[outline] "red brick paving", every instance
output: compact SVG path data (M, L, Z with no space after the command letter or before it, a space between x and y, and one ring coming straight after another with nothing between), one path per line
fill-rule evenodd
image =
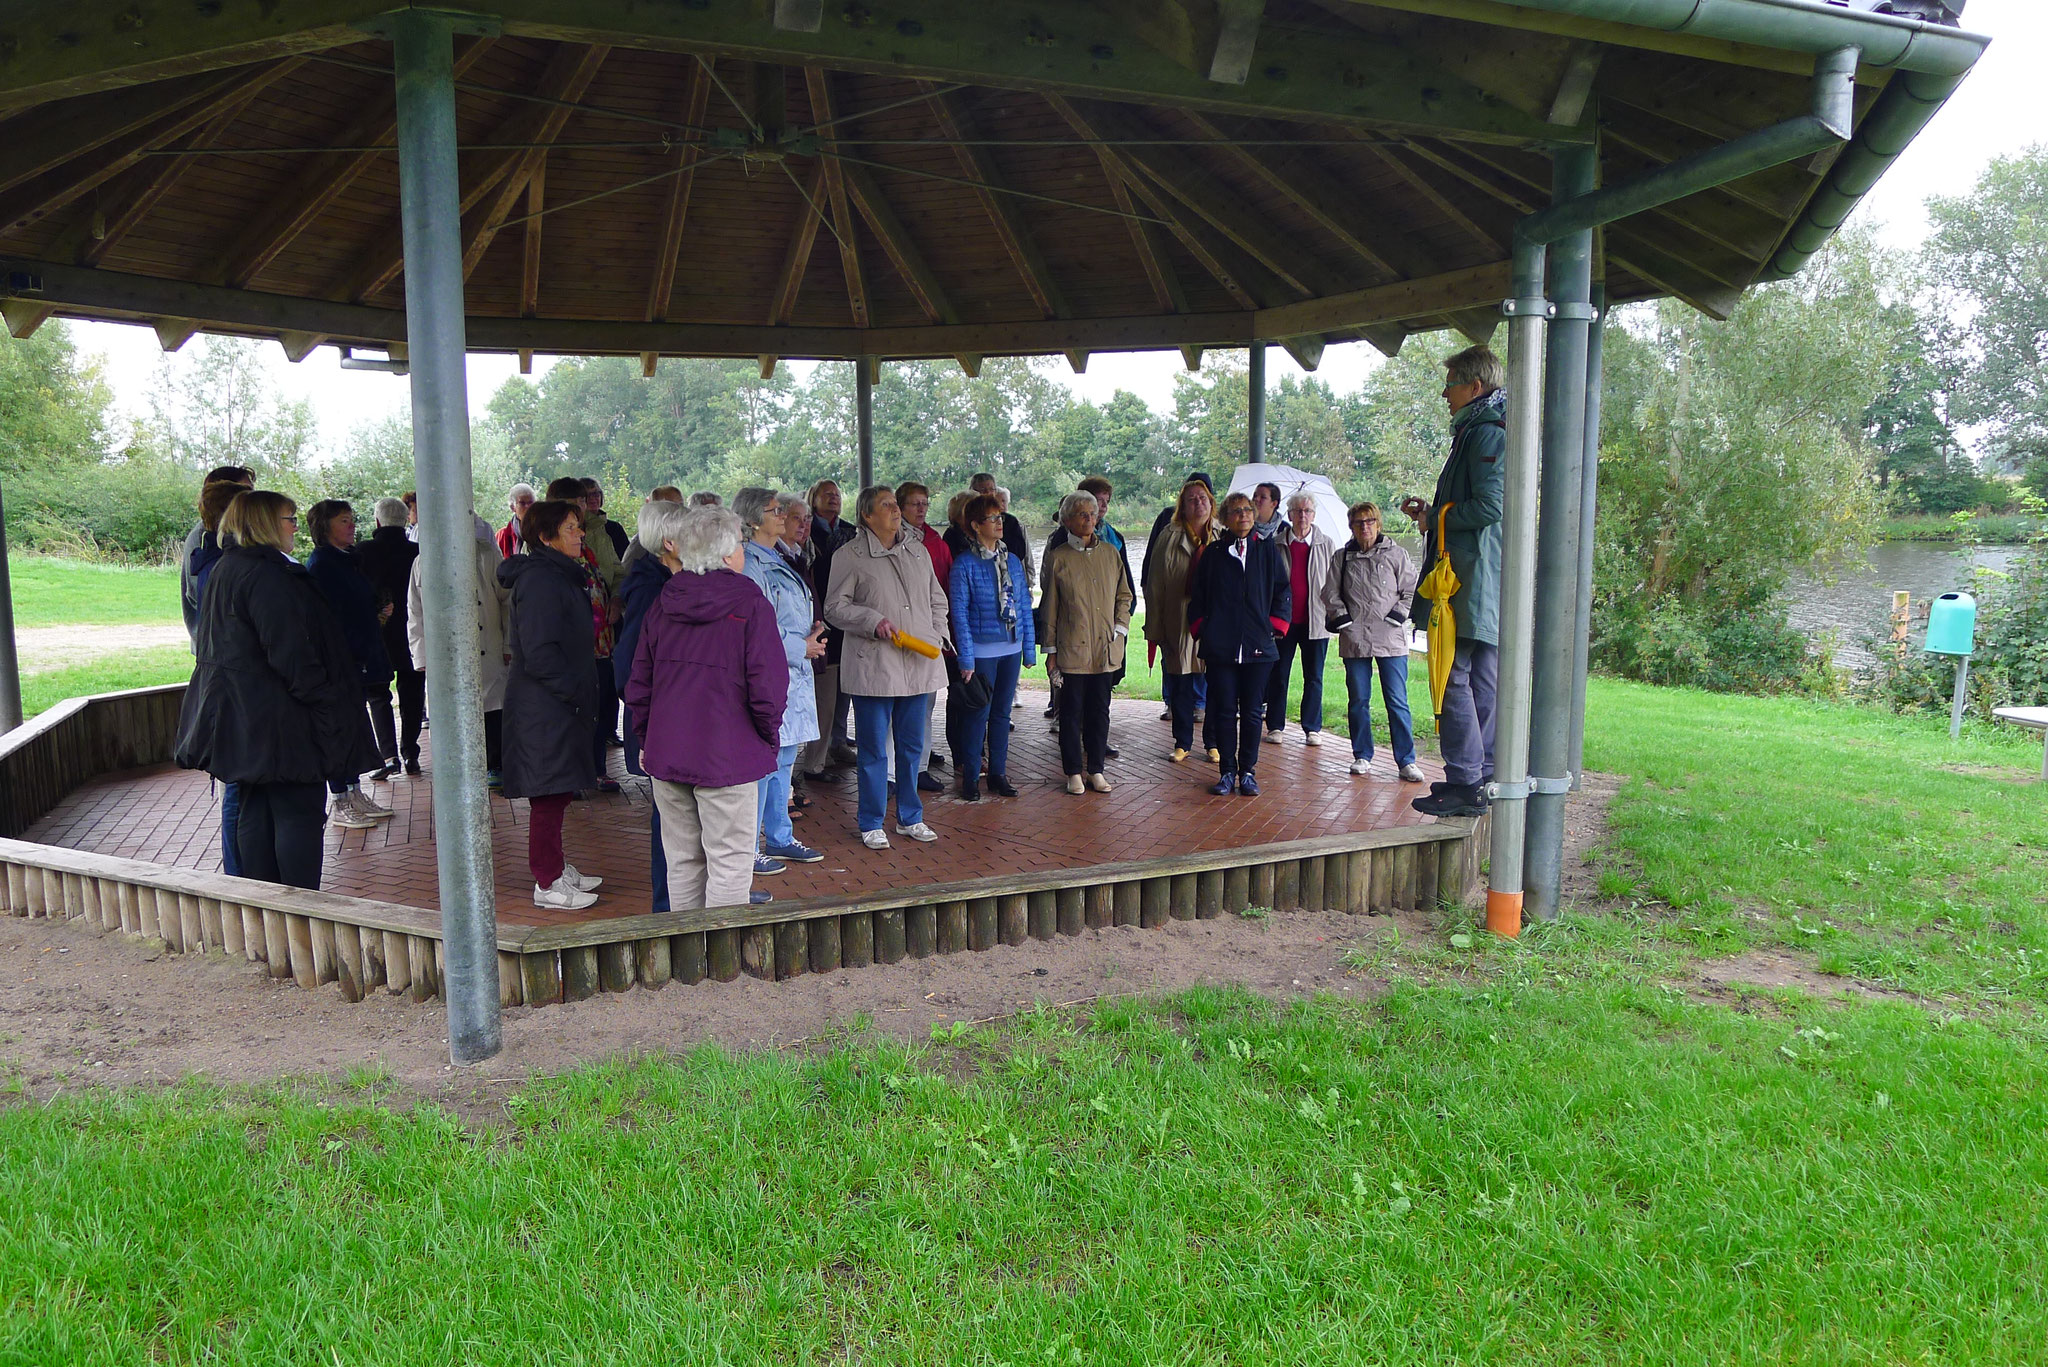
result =
M930 845L895 837L890 851L870 852L860 844L853 817L854 783L810 786L814 803L794 825L799 839L825 852L826 860L757 882L781 899L858 893L971 878L1241 847L1428 822L1407 806L1425 788L1396 781L1390 754L1381 749L1371 778L1349 776L1350 743L1332 734L1319 749L1304 747L1297 729L1279 746L1261 746L1259 798L1210 797L1215 768L1197 759L1176 766L1167 759L1172 739L1156 702L1117 699L1112 705L1112 739L1122 754L1107 765L1111 794L1066 795L1057 744L1041 715L1044 695L1026 695L1012 737L1009 772L1020 798L961 802L949 767L946 794L926 794L926 819L942 837ZM202 870L219 868L218 788L202 774L160 766L108 775L73 793L25 834L27 840ZM598 905L583 913L535 909L525 858L527 803L494 797L491 802L499 919L514 924L570 923L649 910L648 781L625 777L621 751L610 762L625 791L571 804L564 833L568 857L582 870L606 879ZM399 777L370 791L398 815L368 831L328 830L324 891L437 909L430 781Z

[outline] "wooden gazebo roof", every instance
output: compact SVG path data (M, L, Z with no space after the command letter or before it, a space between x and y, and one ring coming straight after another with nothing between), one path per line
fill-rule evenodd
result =
M1550 201L1548 143L1598 141L1603 178L1624 179L1807 108L1812 57L1472 0L1087 0L886 2L882 0L515 0L457 40L469 347L492 351L822 357L1040 354L1279 341L1310 364L1326 341L1365 338L1391 353L1408 332L1452 325L1483 336L1505 291L1512 224ZM390 47L364 28L390 0L71 0L0 17L0 304L17 333L52 315L148 322L173 346L198 328L278 338L295 358L317 344L402 345L405 331ZM1719 315L1763 272L1831 169L1828 155L1703 193L1605 230L1606 289L1615 302L1670 294ZM1863 70L1858 121L1894 71Z

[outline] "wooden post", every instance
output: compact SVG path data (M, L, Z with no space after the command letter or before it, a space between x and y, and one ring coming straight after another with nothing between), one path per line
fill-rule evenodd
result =
M1010 946L1023 944L1029 934L1029 901L1025 894L1004 894L997 899L998 936L1001 943Z
M1433 893L1435 908L1441 910L1452 910L1463 902L1464 841L1441 841L1438 846L1437 875Z
M309 918L309 934L316 981L322 984L336 980L338 971L336 963L337 949L334 922L321 918Z
M1086 923L1086 890L1078 886L1058 889L1055 895L1055 920L1058 933L1065 936L1078 935Z
M247 948L242 906L232 903L218 904L223 950L227 955L235 957L246 957ZM373 939L377 932L371 932Z
M1156 928L1165 924L1169 918L1172 899L1172 877L1163 875L1144 879L1140 887L1139 925L1144 928Z
M410 937L394 932L385 932L383 936L386 964L386 988L389 993L411 995L412 965Z
M80 876L80 915L95 931L102 930L99 893L99 879L87 876ZM202 928L204 923L202 916Z
M583 946L563 949L561 955L563 986L563 1000L568 1001L581 1001L591 998L599 990L600 978L598 959L595 947Z
M1143 919L1143 886L1140 880L1127 880L1116 884L1114 891L1114 926L1139 926Z
M182 940L181 922L175 894L160 889L146 887L138 890L147 917L153 916L154 934L173 952L181 952ZM46 888L45 915L54 915L46 896L50 889ZM46 873L46 879L54 879L55 875Z
M558 954L554 951L533 952L519 955L523 999L528 1005L539 1006L559 1002L563 995L563 982Z
M771 927L764 925L755 925L742 928L739 933L739 955L741 970L749 976L772 981L774 976L774 936Z
M900 961L907 955L907 929L905 908L878 910L874 915L875 933L875 961L884 964L892 964Z
M1224 871L1219 869L1200 872L1195 878L1195 914L1197 919L1213 919L1221 915L1224 901Z
M1185 920L1195 920L1199 876L1193 873L1168 875L1168 915L1170 919Z
M810 926L808 922L797 920L779 923L773 927L775 942L775 976L778 980L792 978L810 971Z
M435 950L436 942L428 937L407 935L407 949L412 971L412 979L409 985L408 999L416 1003L428 1001L440 994L440 974Z
M998 917L995 898L977 898L967 903L968 925L968 947L975 952L989 950L997 941Z
M811 923L808 934L808 947L811 972L827 972L837 970L842 966L842 952L840 919L836 915L818 918Z
M672 957L669 937L657 936L633 942L635 978L640 985L651 990L658 990L665 987L672 978Z
M1394 861L1394 903L1397 908L1404 911L1414 910L1415 904L1415 847L1411 845L1396 846Z
M1392 909L1391 893L1393 852L1388 847L1371 850L1368 866L1369 870L1368 909L1372 914L1384 914Z
M336 978L343 1000L353 1003L362 1000L364 993L361 945L359 928L351 923L333 923L333 932Z
M1260 863L1250 867L1247 894L1247 905L1275 910L1275 865L1271 863Z
M25 872L22 866L10 864L5 866L4 887L0 887L0 897L4 897L6 910L17 916L24 916L27 912L25 881Z
M599 986L602 991L613 993L624 993L633 987L635 973L631 943L622 941L609 943L595 947Z
M137 886L124 882L119 889L119 911L121 928L125 934L142 935L140 905ZM26 914L25 901L16 901L17 914ZM260 929L256 942L261 943Z
M1896 656L1901 660L1906 660L1909 648L1909 626L1911 614L1911 596L1909 591L1898 590L1893 593L1890 637Z
M1413 901L1416 909L1426 911L1435 906L1435 892L1438 880L1438 865L1443 847L1440 841L1416 846L1416 870L1413 882Z
M967 905L964 901L952 901L939 904L937 908L937 950L940 954L962 952L968 949L970 940Z
M906 949L910 958L921 959L938 952L938 906L934 904L923 904L909 908L906 917Z
M1031 938L1041 940L1051 940L1057 932L1058 916L1054 891L1048 889L1031 892L1028 896L1028 932Z
M208 949L226 950L225 929L223 923L222 906L218 899L201 897L198 900L199 924L202 941Z
M244 904L240 909L244 952L250 962L262 962L264 955L263 918L261 908ZM124 898L124 923L125 927L126 906Z
M1224 913L1241 916L1253 903L1251 892L1251 883L1254 870L1250 866L1238 865L1221 871L1222 883L1220 910ZM1265 902L1260 902L1259 906L1270 906Z
M847 968L860 968L870 966L874 961L874 925L872 912L845 913L840 919L841 957L843 966Z
M288 958L291 975L300 987L309 989L317 986L319 981L314 955L311 923L306 916L295 913L285 913Z
M1300 891L1300 864L1298 860L1289 859L1280 862L1274 866L1274 880L1273 905L1276 910L1298 910L1302 905Z
M523 988L520 955L499 950L498 957L501 1009L522 1004Z
M57 895L59 908L62 919L69 920L77 919L82 913L83 896L79 878L74 874L57 873Z
M707 973L711 979L718 982L734 982L742 971L738 930L729 928L706 932Z
M1346 876L1346 892L1345 911L1350 914L1362 914L1368 909L1370 894L1370 851L1360 850L1345 854Z
M1345 854L1333 854L1324 857L1324 903L1327 910L1342 911L1348 907L1349 860Z
M1319 857L1310 857L1300 860L1301 905L1305 910L1318 911L1326 909L1324 882L1324 861Z
M1113 885L1098 883L1086 888L1084 919L1086 928L1097 929L1109 927L1115 924L1115 890Z
M671 970L673 980L686 985L701 983L707 975L707 934L701 931L683 933L670 937Z

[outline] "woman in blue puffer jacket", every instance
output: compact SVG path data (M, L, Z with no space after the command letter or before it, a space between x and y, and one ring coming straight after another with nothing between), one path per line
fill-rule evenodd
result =
M781 723L776 770L759 781L759 816L762 850L756 864L756 874L780 873L788 862L819 862L823 854L797 840L789 813L791 769L799 747L820 737L820 728L811 662L824 655L823 623L817 619L811 585L776 549L786 526L777 493L766 488L751 487L740 490L732 505L746 532L744 575L761 589L774 609L778 631L789 672L789 692Z
M962 681L978 675L990 694L988 702L965 713L963 720L964 751L958 758L962 800L977 801L984 739L988 754L987 786L992 793L1010 798L1018 794L1006 775L1011 710L1021 669L1036 663L1036 646L1029 590L1020 558L1003 542L1004 514L1000 500L983 494L969 501L965 511L968 548L953 561L949 582L950 613Z

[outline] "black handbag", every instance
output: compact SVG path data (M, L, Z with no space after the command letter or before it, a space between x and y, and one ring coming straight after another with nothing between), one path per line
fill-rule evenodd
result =
M951 687L954 691L960 705L970 711L978 711L991 707L993 700L992 686L978 673L971 673L963 678L956 675Z

